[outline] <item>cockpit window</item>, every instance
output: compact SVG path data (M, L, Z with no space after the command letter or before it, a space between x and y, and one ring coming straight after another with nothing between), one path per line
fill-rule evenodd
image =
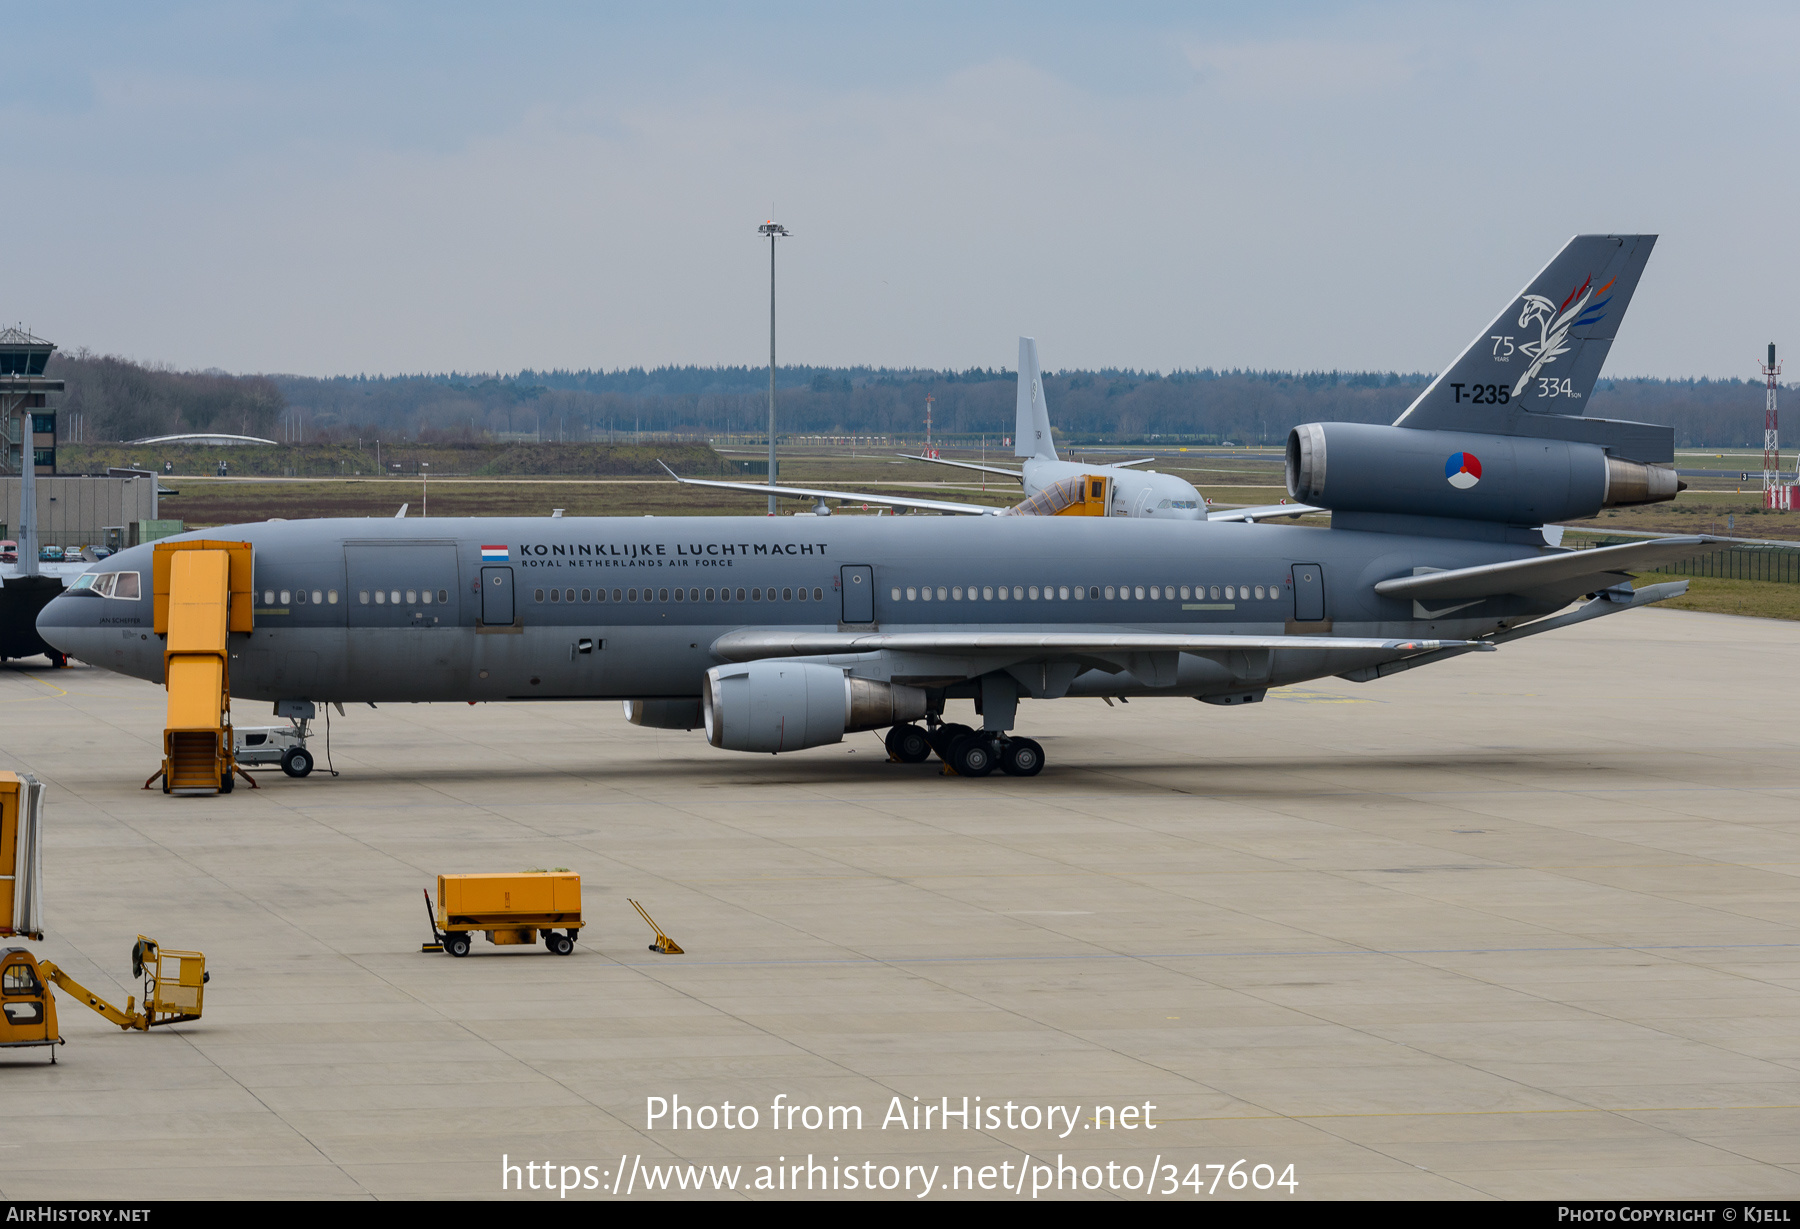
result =
M136 572L89 573L77 578L72 590L87 590L103 596L129 600L139 600L141 596L140 574Z

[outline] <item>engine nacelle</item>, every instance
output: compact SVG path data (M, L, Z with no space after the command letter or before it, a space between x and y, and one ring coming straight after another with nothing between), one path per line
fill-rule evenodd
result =
M924 716L927 694L918 688L847 676L841 669L816 664L775 661L760 661L708 669L702 707L708 739L713 746L733 750L777 753L840 742L846 732L883 728Z
M1685 488L1671 468L1614 458L1599 445L1539 438L1424 430L1342 422L1303 424L1290 431L1286 453L1286 487L1294 499L1339 511L1405 514L1533 525L1592 516L1604 507L1661 502Z
M703 723L701 699L697 698L667 698L627 700L623 702L624 713L629 723L648 728L691 730L700 727Z

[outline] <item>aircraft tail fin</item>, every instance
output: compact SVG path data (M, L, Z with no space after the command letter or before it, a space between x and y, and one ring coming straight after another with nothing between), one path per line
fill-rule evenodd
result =
M1014 438L1015 457L1057 460L1045 402L1035 340L1021 336L1019 350L1016 426Z
M1581 417L1657 237L1653 235L1576 235L1396 421L1395 426L1435 430L1453 429L1521 436L1560 434L1555 427L1532 421L1540 416Z

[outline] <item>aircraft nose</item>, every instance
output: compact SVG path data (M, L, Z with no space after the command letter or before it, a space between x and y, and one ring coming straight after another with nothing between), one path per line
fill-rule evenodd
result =
M108 604L98 597L75 597L65 593L52 599L39 612L36 622L37 633L45 642L66 655L87 661L95 660L103 634L99 624L101 608Z

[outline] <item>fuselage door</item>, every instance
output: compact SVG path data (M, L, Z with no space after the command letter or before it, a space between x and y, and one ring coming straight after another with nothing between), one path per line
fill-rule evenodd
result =
M1325 599L1321 565L1314 564L1297 564L1292 567L1295 607L1294 619L1299 622L1316 622L1325 619Z
M873 599L873 569L871 565L848 565L840 567L840 583L842 603L842 622L849 624L868 624L874 622Z
M481 622L488 626L511 626L515 619L514 608L513 570L508 566L483 566L481 570Z

